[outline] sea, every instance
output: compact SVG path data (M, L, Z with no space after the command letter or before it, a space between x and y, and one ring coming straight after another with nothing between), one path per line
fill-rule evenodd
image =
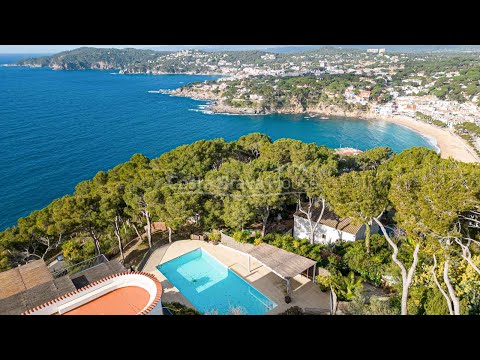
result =
M274 140L286 137L333 147L352 147L364 150L378 146L389 146L396 152L415 146L435 148L434 142L407 128L386 122L335 117L325 118L306 115L240 115L212 114L204 109L206 102L159 93L159 89L173 89L191 82L215 79L215 76L181 75L122 75L115 71L54 71L50 69L9 66L0 66L0 231L15 224L18 218L28 215L31 211L43 208L56 198L72 193L77 182L92 178L100 170L106 171L127 160L135 153L142 153L151 159L179 146L203 139L223 138L229 142L251 132L265 133ZM0 55L0 64L8 64L29 56L23 55Z

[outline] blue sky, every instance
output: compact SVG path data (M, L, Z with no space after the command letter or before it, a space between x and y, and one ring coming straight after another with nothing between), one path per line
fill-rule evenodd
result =
M0 53L6 54L7 53L13 54L22 53L55 53L66 50L69 50L84 46L88 46L102 48L137 48L144 49L167 50L175 51L188 48L192 48L213 50L216 48L221 48L227 50L265 49L266 48L290 46L288 45L0 45Z

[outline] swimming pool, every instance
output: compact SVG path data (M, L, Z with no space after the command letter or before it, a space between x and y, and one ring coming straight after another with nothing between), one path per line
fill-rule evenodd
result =
M278 305L260 292L202 248L198 248L181 256L160 265L156 267L201 313L217 313L221 315L229 314L236 310L240 310L242 314L256 315L264 314Z

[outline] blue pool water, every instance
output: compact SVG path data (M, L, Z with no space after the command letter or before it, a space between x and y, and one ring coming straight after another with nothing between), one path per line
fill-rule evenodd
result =
M240 307L243 314L254 315L262 315L277 306L276 304L204 250L199 248L158 266L157 269L202 313L217 311L219 315L228 314L231 309Z
M211 79L216 77L193 75L120 75L114 71L54 71L44 68L0 67L0 230L15 224L18 218L44 207L56 198L71 193L78 182L91 178L100 170L106 171L123 162L128 161L133 154L140 153L152 158L181 145L204 139L223 137L229 142L251 132L267 133L273 140L285 137L321 144L331 147L355 147L363 150L377 146L387 145L398 152L413 146L433 147L426 139L414 132L391 123L340 118L325 120L298 115L286 115L234 116L204 113L198 108L206 102L156 93L155 90L176 88L190 82ZM18 60L19 56L0 56L0 64Z

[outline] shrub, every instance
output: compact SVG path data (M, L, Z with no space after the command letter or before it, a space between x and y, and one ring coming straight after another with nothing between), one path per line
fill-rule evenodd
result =
M84 243L82 245L78 239L74 239L66 241L62 245L62 253L65 259L67 259L70 263L75 264L94 256L95 252L93 241L87 241Z
M437 288L431 288L428 292L423 306L424 314L429 315L449 315L448 306L446 300ZM462 315L467 315L472 312L470 312L470 306L466 298L462 298L464 299L460 299L460 311Z
M254 241L254 245L257 246L263 243L263 242L262 238L256 238Z
M351 301L354 297L356 292L361 290L363 287L363 279L360 277L355 275L354 271L350 271L347 276L337 275L332 276L332 285L339 299L343 301Z
M115 255L119 253L118 245L118 241L117 238L113 239L110 237L103 237L101 241L100 242L100 251L104 254L108 256ZM94 253L94 246L93 241L88 241L89 245L86 245L90 247L91 247L92 257Z
M342 258L328 250L326 246L322 244L311 244L306 240L299 240L288 234L269 233L263 237L263 241L269 244L311 259L317 261L321 267L326 267L329 263L327 259L331 255L337 256L339 260Z
M357 315L396 315L400 314L400 304L395 297L380 297L372 296L368 302L366 302L362 295L360 290L357 290L351 302L347 305L346 311L348 314Z
M246 243L251 242L251 236L248 232L244 231L237 231L233 233L232 237L236 240L242 243Z
M221 232L218 230L212 230L208 235L208 239L211 241L215 242L216 241L220 241L221 239Z
M164 306L170 309L174 314L175 315L201 315L201 313L194 309L188 307L178 302L173 302L169 303L163 303L163 307Z
M339 268L340 266L341 258L338 256L334 254L328 254L327 259L328 263L328 267L331 268L331 267L335 268Z
M335 292L339 300L344 301L351 301L354 297L356 292L361 290L363 287L363 279L360 277L355 275L353 271L349 271L348 275L344 276L338 271L334 269L330 269L330 275L319 275L316 277L317 283L321 291L326 291L332 288Z
M82 248L78 241L74 240L70 240L65 242L62 244L62 252L65 259L72 263L77 263L83 260Z
M90 258L94 256L95 256L95 246L93 242L94 241L88 241L82 245L82 250L83 258L86 259Z
M303 309L297 306L294 306L289 308L288 309L278 315L304 315Z
M409 291L409 298L407 304L407 308L408 314L413 315L425 315L425 305L427 301L429 293L432 290L427 287L423 286L412 286ZM399 289L397 293L401 293L401 289Z
M371 249L370 254L367 254L364 242L363 240L358 240L347 245L345 254L343 260L350 269L358 273L363 277L378 286L382 283L382 277L385 273L388 265L391 261L391 253L383 236L377 234L371 235Z
M449 315L449 311L446 299L445 298L438 289L432 289L429 293L426 299L424 307L426 315Z
M319 287L322 292L324 292L330 289L330 287L332 284L332 276L330 275L317 275L316 280Z

